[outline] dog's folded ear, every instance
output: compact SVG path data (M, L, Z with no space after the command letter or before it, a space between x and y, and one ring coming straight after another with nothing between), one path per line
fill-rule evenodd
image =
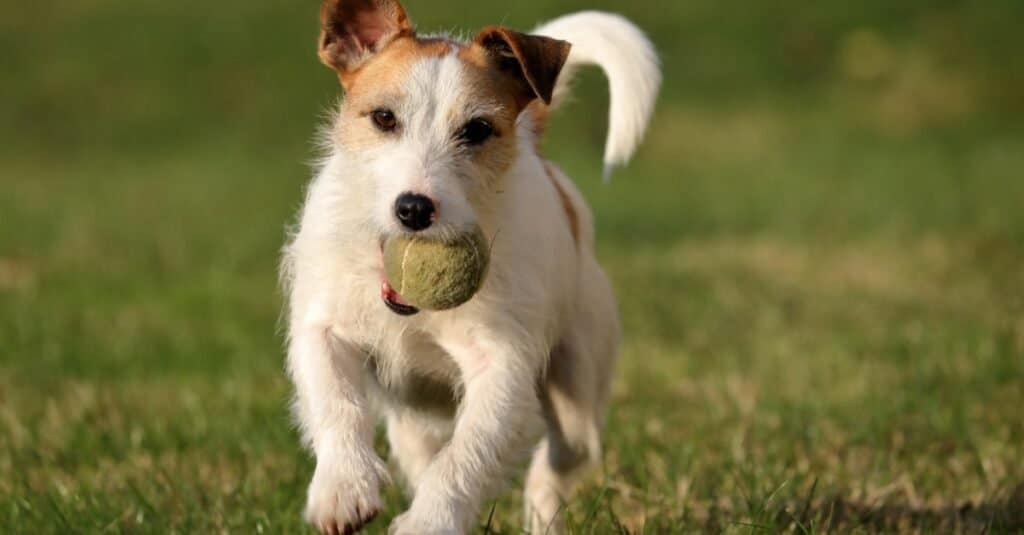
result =
M415 32L401 4L396 0L324 0L320 11L321 31L319 39L319 57L323 63L337 71L342 78L343 84L347 75L359 68L365 61L397 38L404 35L412 36Z
M491 26L481 31L474 39L474 43L484 48L490 55L498 68L520 81L520 89L517 100L522 107L538 97L546 104L551 103L558 76L568 57L571 46L568 42L541 36L520 33L500 26Z

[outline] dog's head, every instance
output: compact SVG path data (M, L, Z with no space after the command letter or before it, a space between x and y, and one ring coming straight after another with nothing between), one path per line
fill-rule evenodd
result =
M418 37L401 4L395 0L325 0L321 7L320 61L336 71L346 94L331 141L343 155L351 173L372 195L373 220L382 235L397 233L442 234L460 230L477 222L480 209L485 209L502 187L501 181L521 148L516 126L520 113L536 100L550 103L558 75L566 59L571 45L562 41L515 32L501 27L487 27L468 43L438 37Z

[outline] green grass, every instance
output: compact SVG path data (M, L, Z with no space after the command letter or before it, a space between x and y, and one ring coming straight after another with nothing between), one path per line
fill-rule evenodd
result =
M574 533L911 531L1024 532L1024 65L1020 2L783 2L520 2L514 10L479 2L406 2L423 29L473 29L499 20L525 29L542 19L585 6L623 11L650 31L663 54L667 83L648 141L633 164L604 186L599 179L607 90L596 72L582 77L577 100L558 115L546 149L580 184L597 212L600 255L619 291L626 335L605 444L605 463L569 510ZM0 10L0 69L0 330L0 532L302 533L300 514L312 464L289 423L275 269L285 230L300 202L314 125L339 92L331 75L314 59L316 1L138 3L72 0ZM518 499L512 490L495 502L491 533L518 533ZM405 502L392 488L387 514L369 530L380 533Z

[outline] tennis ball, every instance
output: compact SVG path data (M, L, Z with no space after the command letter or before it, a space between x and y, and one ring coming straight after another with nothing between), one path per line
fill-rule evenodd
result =
M489 244L479 227L448 240L429 239L415 236L394 236L385 242L383 251L385 274L390 285L409 305L426 310L448 310L459 306L470 300L483 284L487 271L490 252Z

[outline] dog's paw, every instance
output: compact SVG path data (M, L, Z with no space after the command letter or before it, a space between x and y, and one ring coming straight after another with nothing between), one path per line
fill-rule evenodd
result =
M393 520L389 527L388 534L391 535L464 535L464 530L459 529L451 525L445 525L436 518L426 518L418 517L410 512L406 512Z
M318 462L314 476L309 488L305 516L305 520L325 535L347 535L356 533L372 521L382 509L380 494L380 487L387 475L380 460L361 463L328 463Z
M466 532L460 520L462 513L458 507L453 507L450 503L445 506L428 508L418 507L415 499L412 508L394 519L389 527L388 535L464 535Z

